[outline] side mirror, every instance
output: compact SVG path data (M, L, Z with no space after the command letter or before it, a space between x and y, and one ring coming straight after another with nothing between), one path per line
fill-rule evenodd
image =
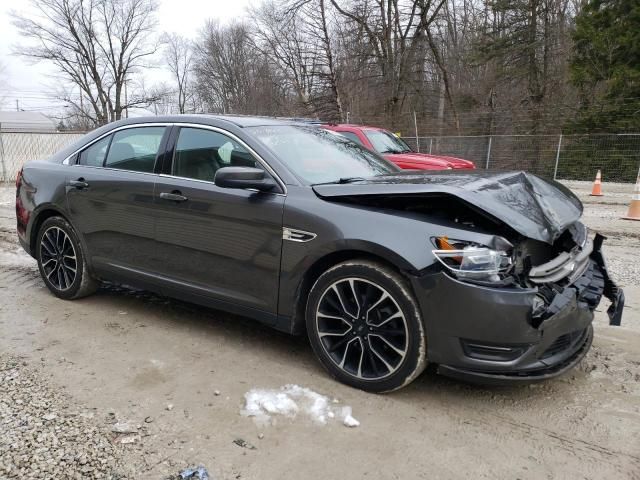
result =
M255 189L261 191L270 191L274 189L276 185L272 178L266 175L264 170L258 168L246 167L224 167L217 170L214 179L215 185L222 188L249 189Z

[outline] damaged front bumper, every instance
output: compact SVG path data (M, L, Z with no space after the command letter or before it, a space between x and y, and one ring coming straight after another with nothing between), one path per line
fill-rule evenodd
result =
M438 364L439 373L461 379L489 384L542 380L560 375L574 367L584 356L590 348L593 336L592 322L593 313L604 294L612 303L608 311L611 325L620 325L625 293L610 279L601 249L604 237L596 235L586 268L582 274L570 284L563 287L554 284L555 296L546 307L544 315L540 315L538 288L493 288L462 282L443 272L413 277L414 290L417 294L425 322L429 361Z

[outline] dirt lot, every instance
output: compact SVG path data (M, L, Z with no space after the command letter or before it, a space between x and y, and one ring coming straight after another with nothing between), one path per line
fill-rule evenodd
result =
M429 371L404 390L388 395L369 395L334 382L321 369L304 339L294 338L261 328L248 320L143 293L110 287L80 301L64 302L50 295L38 276L34 261L19 250L14 233L13 189L0 187L0 458L0 477L33 477L102 476L109 478L167 478L188 466L204 465L215 479L329 478L422 479L454 478L565 479L640 478L640 222L627 222L617 219L626 212L632 186L604 185L605 198L586 197L590 184L570 184L586 200L585 223L609 236L606 251L613 274L626 289L627 301L622 327L607 326L604 302L597 313L595 345L579 368L565 377L529 387L481 388L450 381ZM289 383L307 387L351 406L361 426L349 429L336 421L321 426L303 417L278 419L276 425L260 426L240 415L246 392L252 388L278 388ZM239 438L249 443L243 447L233 442Z

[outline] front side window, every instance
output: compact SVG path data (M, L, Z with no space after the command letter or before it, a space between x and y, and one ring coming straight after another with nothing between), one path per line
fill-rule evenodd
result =
M384 154L394 154L411 152L410 147L402 140L389 132L381 130L366 130L365 134L377 152Z
M260 168L260 165L255 159L241 144L224 134L210 130L194 128L181 128L175 150L173 165L173 175L188 178L213 182L216 171L220 168L231 166L242 166Z
M334 132L330 132L321 128L305 126L277 125L271 126L248 127L259 140L274 152L279 159L293 172L306 182L312 184L338 181L342 179L362 177L370 177L399 171L398 167L374 153Z
M139 127L118 131L113 135L113 139L109 148L105 164L106 167L140 172L153 173L156 159L165 130L165 127Z
M78 164L89 166L102 167L104 163L105 158L111 139L111 135L110 135L96 142L81 152L78 159Z

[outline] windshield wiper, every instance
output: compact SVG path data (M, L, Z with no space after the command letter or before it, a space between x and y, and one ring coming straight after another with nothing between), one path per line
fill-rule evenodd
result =
M380 153L385 154L394 154L403 153L399 150L388 149L380 152Z
M339 179L327 182L317 183L313 184L312 186L318 185L339 184L345 184L365 180L365 178L363 177L341 177Z

